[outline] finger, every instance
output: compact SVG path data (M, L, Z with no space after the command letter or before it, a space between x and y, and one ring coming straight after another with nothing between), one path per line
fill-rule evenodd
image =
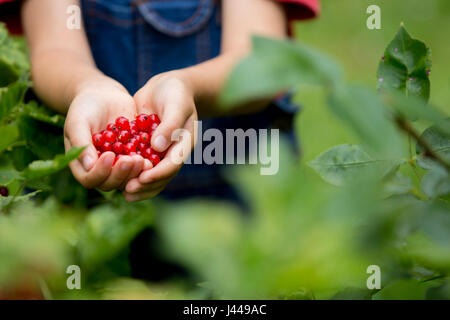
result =
M123 156L113 166L110 174L106 180L102 184L99 188L104 191L110 191L117 188L124 183L130 174L132 170L134 165L134 160L127 156Z
M176 174L180 169L182 165L184 160L188 157L191 150L194 144L194 140L191 133L190 135L182 137L182 139L170 147L165 158L156 166L152 169L147 171L142 172L139 176L139 182L142 184L148 184L160 180L167 179ZM193 117L190 117L188 121L185 126L186 132L193 132Z
M172 133L177 129L183 128L187 120L193 114L188 112L189 108L184 108L172 102L168 102L164 107L164 112L161 121L160 125L156 129L152 136L151 143L152 146L156 151L161 152L165 151L171 145L172 141L171 142ZM187 110L184 112L181 110Z
M159 194L164 188L163 187L154 191L138 193L139 194L130 194L125 191L123 193L125 200L129 202L133 202L140 201L152 198Z
M127 178L127 181L137 177L142 171L145 165L145 160L142 156L138 155L133 155L132 158L134 165L132 169L132 170Z
M84 149L79 158L82 165L85 170L88 171L93 167L98 157L97 155L97 151L92 143L92 133L88 122L77 120L68 120L65 124L64 135L70 144L66 143L66 151L68 151L68 146L73 147L80 147L87 146L85 150Z
M172 180L175 175L174 175L166 179L161 180L148 184L142 184L137 177L131 180L127 183L126 187L124 190L128 193L133 194L137 193L144 192L152 191L161 187L163 187L166 185Z
M69 166L74 176L84 187L89 188L93 188L98 186L102 184L108 177L111 171L115 156L112 152L105 152L98 159L95 163L93 167L88 171L85 170L80 161L76 160L71 162Z

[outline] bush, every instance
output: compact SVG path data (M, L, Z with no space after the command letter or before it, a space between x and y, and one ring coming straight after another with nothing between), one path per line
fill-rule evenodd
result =
M229 177L251 205L251 215L243 215L230 203L193 200L175 204L160 201L157 216L152 201L133 204L125 203L119 194L85 190L73 178L66 165L83 151L76 148L64 153L62 136L63 116L54 113L37 101L30 91L29 65L22 40L11 38L2 25L0 31L0 185L9 188L9 197L0 197L0 298L223 298L335 299L450 298L450 232L449 125L445 115L427 103L430 90L428 74L431 66L430 51L422 42L411 38L403 27L386 49L378 70L378 94L365 87L346 84L336 63L316 50L294 42L254 38L254 51L234 71L221 99L225 108L250 99L269 96L284 90L311 85L322 87L327 93L330 111L361 138L362 145L340 145L326 151L309 164L299 160L281 143L280 172L273 176L260 176L258 168L252 166L229 169ZM190 280L152 284L130 278L128 255L130 243L142 230L154 226L163 239L163 251L191 271ZM82 291L68 291L66 285L66 268L74 263L82 269ZM381 289L367 289L368 268L373 264L381 269ZM419 135L416 122L426 122L433 125ZM324 184L319 176L331 185Z

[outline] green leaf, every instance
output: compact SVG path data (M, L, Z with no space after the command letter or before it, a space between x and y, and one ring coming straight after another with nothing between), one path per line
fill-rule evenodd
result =
M252 54L241 62L232 73L230 78L226 85L223 93L220 98L220 101L223 106L228 108L234 105L260 98L270 98L279 93L304 84L317 84L333 86L337 84L341 79L341 73L339 68L332 60L316 50L299 43L290 41L269 39L260 37L254 37Z
M15 124L12 124L8 125L0 126L0 138L1 136L0 143L0 153L2 152L19 138L19 132L17 127Z
M371 297L375 300L423 300L425 297L425 293L428 288L426 284L420 282L414 279L407 279L403 280L398 280L394 282L389 284L378 292Z
M54 125L58 126L62 128L64 125L65 117L61 115L57 114L53 112L49 109L44 106L40 105L35 101L32 101L22 106L21 115L28 116L36 120Z
M21 175L18 171L11 169L3 170L2 168L0 171L0 185L7 185L14 180L16 180L23 179Z
M73 160L78 158L81 153L84 149L84 148L73 148L69 150L66 154L58 155L52 160L38 160L31 163L28 168L24 170L23 175L26 179L37 179L46 176L50 175L61 170L69 164Z
M444 168L436 164L430 171L426 173L421 182L421 188L424 193L431 198L436 198L441 196L450 195L450 175L448 171Z
M17 197L12 196L4 197L0 197L0 210L2 210L7 206L9 206L16 203L26 201L30 199L42 191L37 190L39 191L32 192L21 196L15 196Z
M404 175L399 172L395 172L395 173L387 178L384 184L384 190L387 194L391 195L396 194L403 194L407 193L412 190L414 186L412 181L410 177Z
M99 207L91 212L87 218L81 230L79 242L77 246L83 266L91 270L108 261L121 252L135 237L141 231L152 224L153 218L153 208L149 202L145 203L139 203L120 208L115 208L110 205L106 205Z
M309 163L319 174L324 180L332 184L339 185L344 185L355 181L370 170L384 174L392 170L393 167L398 165L399 163L395 161L380 160L376 160L369 156L360 146L344 144L334 147L323 153L314 160Z
M361 139L370 149L376 152L383 158L399 158L403 157L407 154L405 144L400 134L395 126L387 117L387 111L385 106L374 92L364 88L356 86L346 86L341 88L332 94L329 100L330 106L333 112L347 124Z
M29 83L27 82L20 81L12 84L5 88L0 88L0 122L1 122L10 117L12 112L14 108L18 107L22 102L25 93L29 87Z
M394 91L387 94L383 95L383 99L386 104L394 109L401 116L412 121L419 120L424 120L434 124L435 128L443 134L450 136L450 126L446 115L437 108L429 104L425 105L418 99L414 97L407 97L400 93Z
M63 133L61 129L33 119L26 116L24 117L20 117L18 123L21 135L26 142L26 146L36 155L41 159L47 160L52 159L56 155L64 152Z
M29 71L30 67L26 48L23 39L16 39L8 36L6 29L4 25L0 25L1 34L0 35L1 40L0 51L0 87L6 86L16 81L25 73Z
M431 126L422 133L421 138L427 143L434 153L441 157L445 161L450 164L450 136L442 134L440 130L435 126ZM416 152L421 154L417 157L417 162L419 166L425 169L430 169L436 166L435 161L423 155L423 149L420 145L416 145ZM446 124L450 126L450 121L447 119Z
M377 76L378 78L378 89L381 91L390 91L394 89L398 90L406 94L406 96L413 96L421 98L424 101L428 101L430 92L430 83L428 75L431 66L430 51L423 42L411 38L411 37L402 25L395 37L388 46L380 63Z

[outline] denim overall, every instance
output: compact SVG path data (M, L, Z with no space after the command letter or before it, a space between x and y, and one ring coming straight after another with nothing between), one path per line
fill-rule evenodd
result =
M221 0L81 0L83 15L86 31L97 66L103 72L123 84L132 95L152 77L160 73L192 66L215 57L220 54L221 34ZM200 196L232 200L243 206L244 202L224 178L224 171L221 165L205 165L185 164L177 175L160 195L172 199ZM260 113L243 116L201 119L203 129L216 128L220 130L240 128L245 130L249 128L253 129L276 127L296 145L292 127L293 116L299 108L292 104L287 94Z

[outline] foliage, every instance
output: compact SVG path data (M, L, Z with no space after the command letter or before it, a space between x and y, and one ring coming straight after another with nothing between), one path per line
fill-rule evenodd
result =
M450 237L449 172L448 145L450 136L445 114L425 103L429 95L428 71L431 63L428 49L422 42L412 39L403 26L387 49L378 71L380 95L364 87L346 84L336 77L337 67L333 61L298 43L254 38L254 52L236 67L221 98L225 108L300 85L325 85L330 111L359 136L363 145L339 145L327 151L309 163L323 179L340 187L327 187L318 182L303 162L298 164L284 147L279 174L272 176L258 176L255 169L245 168L230 173L231 180L245 194L253 209L251 217L243 217L237 208L224 204L211 214L211 204L186 203L183 208L172 208L158 220L173 258L182 261L204 280L217 298L268 298L303 299L321 298L398 299L450 298L448 291L439 289L448 287L450 268L449 259ZM371 265L379 265L382 271L382 290L370 290L366 288L367 267ZM433 126L419 135L411 120L432 121ZM415 152L412 141L416 142Z
M99 294L91 289L99 283L110 282L118 276L129 276L128 260L124 260L118 269L116 257L122 257L130 243L142 230L152 225L153 209L152 203L129 205L112 193L104 195L94 190L87 191L73 178L68 167L69 163L78 157L83 148L73 148L64 153L63 135L64 116L55 113L34 99L32 92L28 91L32 85L29 79L29 64L23 40L8 36L5 26L0 24L0 185L8 187L9 197L0 197L0 298L34 298L73 297L67 291L65 280L67 267L72 264L79 265L87 278L83 298L91 297L98 298ZM100 278L96 273L102 270Z
M428 72L431 64L430 51L422 42L411 38L403 25L385 53L378 72L379 93L362 86L345 83L338 64L318 50L294 42L254 38L254 52L239 64L231 77L221 98L225 109L254 98L269 97L285 90L315 86L325 89L329 112L359 137L361 144L342 144L325 151L310 163L293 155L285 142L281 140L280 171L274 176L261 176L256 166L229 168L226 174L252 208L250 214L243 214L241 209L227 202L195 200L174 203L148 201L135 204L126 203L119 195L83 189L73 178L66 165L82 152L77 148L64 153L62 137L64 117L49 110L32 96L28 77L29 65L22 42L8 36L4 27L0 27L0 184L10 188L10 196L0 198L0 297L10 298L25 290L32 298L106 298L111 299L208 298L349 299L450 299L450 278L449 129L447 115L427 102L430 91ZM144 228L155 227L163 240L162 252L191 271L188 284L180 281L151 284L130 277L128 254L131 242ZM83 273L82 291L67 291L65 269L72 264L80 265ZM367 269L371 265L379 265L382 273L382 288L370 290L366 287ZM417 123L428 123L429 128L420 133Z

